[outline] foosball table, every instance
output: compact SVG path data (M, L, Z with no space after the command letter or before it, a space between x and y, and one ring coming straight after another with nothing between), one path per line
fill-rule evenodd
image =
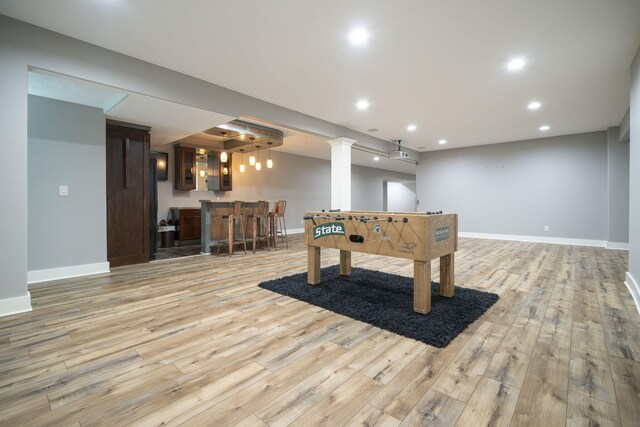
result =
M425 315L431 311L431 260L440 258L440 295L446 297L454 297L454 253L457 249L458 239L458 223L457 214L444 214L440 212L421 212L322 211L304 213L305 241L308 247L308 284L315 285L320 284L320 270L321 248L332 248L340 250L340 275L347 276L351 274L351 251L411 259L414 263L414 311Z

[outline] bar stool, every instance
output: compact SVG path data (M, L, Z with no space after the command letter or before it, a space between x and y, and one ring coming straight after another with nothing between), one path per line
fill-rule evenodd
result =
M270 242L268 218L268 205L266 201L258 201L258 205L253 209L253 213L247 218L252 224L253 253L255 253L257 241L260 240L266 240L268 252L270 249ZM262 232L264 228L264 235Z
M275 250L277 251L277 226L276 213L275 211L277 206L277 202L268 202L267 210L268 224L268 232L267 239L269 242L273 241L273 245ZM270 209L273 208L273 210Z
M238 244L242 244L244 248L244 252L246 255L246 244L244 222L242 213L243 203L242 201L236 201L232 202L233 210L231 214L226 217L228 224L228 237L229 255L231 256L233 253L234 246ZM236 220L238 222L242 237L242 240L237 240L235 237ZM222 216L223 220L225 219L225 216Z
M287 232L285 218L286 200L278 200L276 203L274 215L275 223L276 223L274 236L276 241L279 236L280 239L285 241L286 247L288 250L288 245Z

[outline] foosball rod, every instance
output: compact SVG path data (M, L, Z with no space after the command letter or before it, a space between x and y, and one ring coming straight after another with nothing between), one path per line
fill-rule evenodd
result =
M364 223L375 222L383 222L385 221L390 223L393 222L400 222L407 223L409 218L405 217L404 217L400 219L395 220L394 221L392 217L389 217L381 219L377 217L369 218L362 217L361 219L360 217L360 221Z
M395 220L394 221L392 217L382 218L375 217L371 218L363 217L365 216L360 217L349 215L348 217L339 215L334 216L326 215L304 215L303 220L327 219L332 219L340 221L343 220L354 220L359 221L364 223L371 222L400 222L407 223L409 218L405 217L399 219Z
M344 220L348 219L351 220L354 218L350 215L347 217L339 215L335 216L325 215L324 216L320 215L305 215L307 216L303 216L303 220L320 219L327 219Z

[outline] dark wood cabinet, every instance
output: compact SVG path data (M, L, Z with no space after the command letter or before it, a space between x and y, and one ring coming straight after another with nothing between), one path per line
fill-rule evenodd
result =
M180 219L179 228L180 226L179 239L182 240L199 240L201 231L201 224L200 209L180 209Z
M171 218L177 226L177 239L181 244L185 241L199 240L201 237L201 212L199 208L171 208L170 210Z
M232 191L232 155L233 154L229 153L227 162L219 162L220 166L220 171L219 169L220 177L220 182L219 191Z
M220 153L214 152L207 153L207 180L206 187L200 188L197 183L196 160L197 162L196 148L177 145L174 148L175 180L175 189L180 190L187 190L206 189L210 191L232 191L232 156L230 153L226 162L221 162L220 157Z
M229 154L227 162L221 162L220 157L220 153L210 153L208 156L209 179L207 183L207 190L212 191L232 191L232 155Z
M196 189L195 169L196 169L196 149L192 147L187 147L176 145L174 153L175 175L175 189L180 190L192 190Z

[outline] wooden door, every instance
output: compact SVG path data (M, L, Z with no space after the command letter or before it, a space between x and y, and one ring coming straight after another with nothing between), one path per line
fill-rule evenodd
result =
M148 130L127 127L108 123L106 147L107 155L106 167L107 171L107 254L110 267L149 262L149 198L149 145L150 139Z

